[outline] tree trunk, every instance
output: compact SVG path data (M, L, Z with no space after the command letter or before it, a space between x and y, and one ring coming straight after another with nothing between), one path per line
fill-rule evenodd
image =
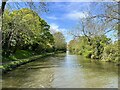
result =
M2 15L3 15L6 3L7 0L2 2L1 11Z

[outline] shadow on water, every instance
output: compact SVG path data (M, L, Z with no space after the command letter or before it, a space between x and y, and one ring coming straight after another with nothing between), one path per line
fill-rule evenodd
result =
M21 88L117 88L118 86L118 69L114 64L110 63L103 62L97 61L93 61L89 59L87 59L82 56L69 54L69 52L65 53L67 54L63 53L59 54L40 59L30 63L23 65L12 71L4 75L3 76L3 87L10 87L15 88L15 87L19 88L23 87Z

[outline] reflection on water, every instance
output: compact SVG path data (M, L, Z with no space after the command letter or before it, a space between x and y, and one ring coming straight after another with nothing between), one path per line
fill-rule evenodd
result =
M7 74L3 75L3 87L10 87L29 88L117 88L118 86L118 77L117 66L113 65L112 63L108 63L96 61L91 61L88 59L83 58L82 56L76 55L70 55L68 51L66 54L60 54L37 60L37 61L32 62L25 65L23 65L12 71Z

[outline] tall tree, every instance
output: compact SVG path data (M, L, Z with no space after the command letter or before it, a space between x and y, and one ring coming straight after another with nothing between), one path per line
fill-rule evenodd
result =
M37 51L35 50L41 51L41 49L52 48L53 46L54 41L53 38L52 33L51 35L49 28L50 30L50 27L43 19L38 16L38 14L31 10L26 8L23 9L19 10L16 10L12 12L10 12L6 10L3 16L3 25L2 34L3 38L2 41L3 51L4 49L5 53L9 53L8 54L15 52L18 49L27 49L31 48L32 50Z
M54 33L53 37L54 35L55 44L54 45L56 50L66 50L66 45L65 38L61 32L58 32Z

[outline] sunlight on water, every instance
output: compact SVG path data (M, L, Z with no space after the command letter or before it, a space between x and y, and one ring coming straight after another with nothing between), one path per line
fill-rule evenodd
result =
M66 55L69 55L69 51L66 51Z

